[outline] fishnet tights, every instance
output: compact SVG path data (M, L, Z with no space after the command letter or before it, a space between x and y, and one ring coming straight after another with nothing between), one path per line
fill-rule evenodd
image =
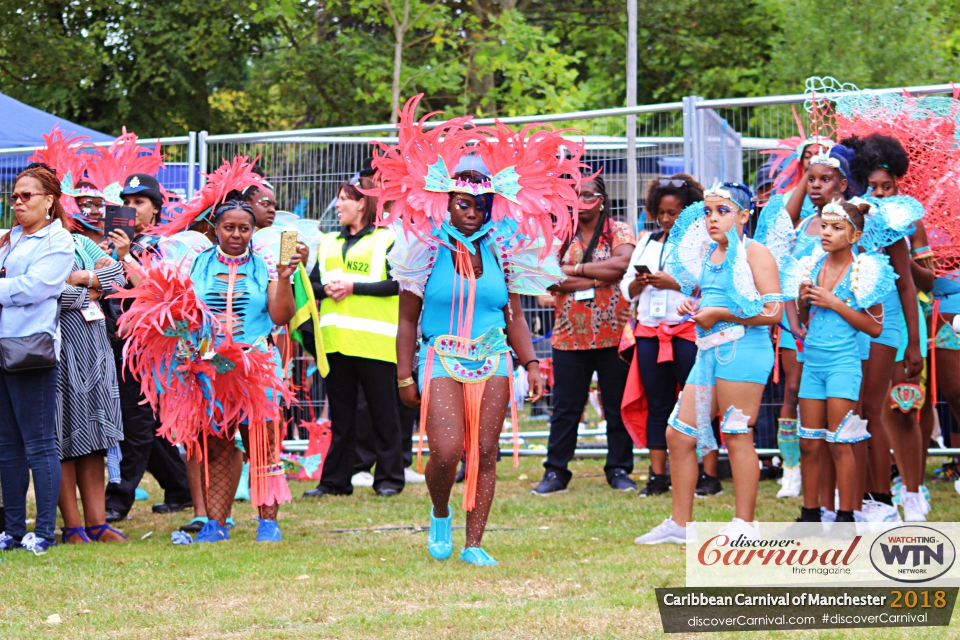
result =
M232 471L232 463L235 447L233 438L207 436L207 460L200 463L204 474L204 494L208 518L216 520L221 526L225 526L227 517L231 514L237 484ZM259 516L264 519L277 520L279 505L274 504L259 507ZM241 425L240 430L245 449L249 452L249 437L247 425ZM268 423L267 431L271 449L276 445L276 430Z
M435 378L431 383L427 423L427 433L429 440L429 459L425 469L426 481L436 517L446 517L449 513L449 501L458 466L464 451L465 415L462 384L450 378ZM479 441L480 459L475 508L466 515L466 547L480 546L495 493L497 456L499 449L499 438L509 405L508 381L506 377L492 377L486 384L480 416Z

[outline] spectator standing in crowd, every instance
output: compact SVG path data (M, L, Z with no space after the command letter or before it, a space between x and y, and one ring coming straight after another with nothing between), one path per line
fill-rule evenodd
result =
M55 357L60 341L58 299L73 265L75 244L64 226L65 213L59 201L61 194L60 182L52 169L43 164L31 164L18 175L10 199L17 223L0 240L0 339L16 338L46 334L53 342L49 368L25 372L0 371L0 473L5 509L6 529L0 540L0 550L24 548L40 553L55 544L56 514L61 475L56 436L56 414L58 367ZM37 512L35 532L28 534L26 530L26 504L31 472L33 479Z
M645 233L638 241L620 286L623 297L636 305L636 324L634 331L636 342L635 362L639 372L637 389L628 389L625 393L624 412L633 406L626 401L634 397L644 397L646 402L646 445L650 452L650 472L648 482L639 492L640 498L666 493L670 488L670 478L666 471L667 459L666 431L668 418L675 404L679 389L683 387L695 362L697 352L694 322L682 322L676 307L686 299L675 279L663 270L666 259L665 248L670 231L683 209L692 204L703 200L703 187L690 175L682 173L665 178L654 179L649 183L646 204L647 218L657 223L659 229L652 233ZM697 495L717 495L723 492L717 474L718 452L712 451L704 456L704 472L700 476L697 488Z
M612 218L603 178L599 176L581 183L579 195L580 205L577 235L562 247L560 254L562 269L568 279L550 288L556 296L556 319L553 332L554 404L544 476L532 493L543 496L565 491L572 475L567 468L576 448L578 427L587 401L593 374L597 373L607 427L608 454L604 471L611 488L626 491L636 489L636 484L628 477L633 468L633 443L622 421L620 408L629 367L618 355L619 337L629 317L629 305L621 294L619 284L625 273L635 244L634 236L629 226Z
M396 357L396 337L398 317L398 284L390 278L386 256L395 239L392 229L375 227L377 199L362 192L375 188L372 179L356 177L340 185L336 207L342 232L326 234L320 246L318 260L319 282L314 281L315 296L320 302L320 323L330 368L326 381L333 437L319 486L304 493L308 497L351 494L357 447L357 396L361 384L367 399L373 428L376 459L373 487L378 496L389 497L401 492L405 485L397 397L394 382L397 374Z
M127 282L122 263L112 259L92 240L82 233L74 233L74 264L60 298L61 340L57 407L58 442L62 464L62 476L59 505L63 517L62 542L75 544L97 541L127 541L127 537L106 522L104 475L104 459L106 455L110 484L120 483L119 444L124 435L117 378L117 369L107 335L100 299L122 289ZM121 230L110 234L114 245L129 251L130 239ZM78 487L83 504L83 519L78 511L76 496Z
M123 361L123 350L126 338L117 332L117 319L129 306L129 301L108 300L104 310L107 317L106 329L111 342L116 369L119 374L118 383L124 437L121 443L120 483L108 485L106 491L107 523L125 520L135 501L135 492L146 470L153 475L164 490L164 502L152 506L155 513L174 513L190 507L192 502L187 482L186 467L176 447L157 435L159 420L143 395L139 381ZM132 174L125 179L121 194L125 205L136 209L134 241L130 243L120 231L111 235L118 261L131 265L146 262L154 251L159 238L147 232L159 221L163 199L162 188L156 178L148 174ZM139 276L131 270L126 288L132 288L139 280Z

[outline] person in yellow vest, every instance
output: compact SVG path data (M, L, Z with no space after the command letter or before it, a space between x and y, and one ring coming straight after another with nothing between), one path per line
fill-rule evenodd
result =
M320 302L320 325L330 370L326 378L328 403L333 436L319 486L304 493L305 497L351 494L356 452L356 425L358 392L361 385L368 402L373 426L376 460L373 487L378 495L386 497L397 495L404 488L404 472L396 388L397 369L395 344L399 311L398 284L389 277L386 256L396 237L391 229L375 227L376 199L363 193L375 188L370 178L354 178L340 185L336 207L342 230L324 235L319 249L317 273L321 282L314 284L315 295Z

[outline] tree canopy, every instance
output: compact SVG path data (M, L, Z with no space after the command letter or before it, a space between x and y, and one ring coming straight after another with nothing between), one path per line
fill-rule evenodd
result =
M143 136L174 135L204 128L212 133L389 122L396 105L415 93L425 92L424 106L451 114L512 115L621 106L625 101L626 10L623 1L597 0L205 0L0 0L0 92L83 125L116 134L125 125ZM827 0L726 0L722 2L639 0L638 102L672 101L693 93L710 98L800 91L807 75L830 75L868 88L950 81L960 55L960 0L879 0L838 3Z

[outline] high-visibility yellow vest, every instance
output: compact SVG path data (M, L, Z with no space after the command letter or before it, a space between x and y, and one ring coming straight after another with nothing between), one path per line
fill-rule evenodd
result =
M350 295L338 302L326 296L320 303L320 322L325 352L373 359L396 363L396 341L399 306L399 296L380 297L361 295ZM395 238L393 232L385 228L377 228L374 232L364 236L348 249L345 262L343 254L343 240L336 231L325 235L319 249L318 263L322 283L326 285L334 281L349 281L355 283L374 283L387 279L386 254Z

